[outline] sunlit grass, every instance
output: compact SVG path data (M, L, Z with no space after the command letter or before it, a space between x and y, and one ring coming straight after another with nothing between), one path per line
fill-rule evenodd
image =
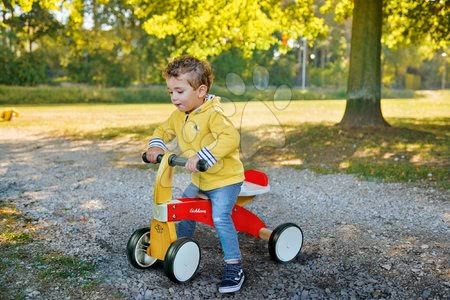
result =
M322 172L344 172L358 174L367 179L437 183L442 186L449 188L450 152L450 91L421 93L416 99L382 100L383 115L392 127L382 131L369 129L355 131L342 129L334 125L342 118L345 108L345 101L340 100L276 101L265 101L233 102L224 100L224 112L241 132L244 158L244 163L248 165L274 165L307 168ZM13 128L57 136L63 136L80 139L105 139L126 138L135 140L145 145L154 128L167 117L174 108L169 104L64 105L56 106L19 106L20 117L10 122L0 122L0 128Z
M73 105L15 106L20 113L20 117L16 118L11 122L0 122L0 128L17 128L49 133L53 135L61 135L82 136L87 133L102 135L101 131L111 128L125 128L147 124L159 123L165 119L172 110L171 106L167 104L152 104L140 105L142 104L116 105L91 104L87 105Z
M32 239L31 235L27 232L23 226L19 226L17 220L21 218L22 216L20 212L10 204L5 204L2 202L0 202L0 250L2 246L21 244L30 242ZM26 227L30 227L29 223Z
M25 299L30 296L24 293L24 282L30 287L41 291L41 297L45 299L51 288L57 287L66 290L68 294L76 298L76 294L81 290L89 292L98 289L101 282L93 277L97 267L93 264L74 257L67 256L61 253L47 250L39 244L39 237L36 236L35 227L30 219L25 218L21 212L14 206L12 202L0 201L0 299Z
M305 124L296 126L288 127L286 131L286 146L280 149L271 147L264 148L251 158L254 163L267 164L267 159L270 158L270 164L281 165L289 165L299 168L306 168L325 173L346 172L344 173L358 174L366 179L389 181L403 181L436 183L444 187L449 187L450 152L449 139L446 135L449 128L441 128L440 134L412 129L392 127L382 131L374 129L354 130L344 130L331 124ZM251 135L263 135L265 130L254 130Z

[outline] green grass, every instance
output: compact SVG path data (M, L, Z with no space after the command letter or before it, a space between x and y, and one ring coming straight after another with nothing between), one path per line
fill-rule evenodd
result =
M446 125L439 126L428 120L424 127L432 127L434 131L424 131L419 124L407 124L402 120L401 125L409 127L390 127L381 132L379 129L345 130L330 124L307 124L289 127L286 132L286 144L282 149L267 147L262 149L250 160L262 164L266 164L267 158L272 158L271 164L286 165L303 169L307 168L322 173L342 173L356 174L367 180L371 180L391 182L411 182L432 184L449 189L450 152L448 131L450 133L449 119ZM252 135L263 135L264 130L252 131ZM397 123L393 118L390 123Z
M169 98L165 87L161 86L150 86L143 88L106 88L77 85L65 87L44 86L30 87L0 86L0 105L21 105L26 104L30 105L43 104L53 104L102 103L160 103Z
M39 86L33 87L11 86L0 85L0 105L30 105L53 104L75 104L82 103L89 104L114 103L118 104L145 103L165 103L169 101L169 97L165 85L152 85L144 87L114 88L108 88L82 85L58 86ZM277 87L271 86L264 90L259 90L252 86L246 86L244 95L235 95L225 86L213 85L211 93L219 95L233 101L246 101L252 99L273 99L277 91ZM292 99L301 100L345 99L345 90L311 89L306 90L297 88L290 88L286 86ZM410 98L414 96L413 92L409 90L395 90L383 89L383 98Z
M381 101L383 114L392 127L382 131L373 129L347 130L334 126L342 117L345 107L345 101L338 100L302 101L264 101L236 102L224 101L225 112L241 132L243 144L252 149L250 156L245 156L244 163L248 166L289 166L299 168L306 168L325 173L334 173L338 172L356 174L365 179L393 182L411 182L431 184L448 189L450 185L450 91L436 91L432 92L421 92L415 99L386 99ZM141 143L143 149L154 128L167 117L174 108L171 104L79 104L75 105L17 106L21 116L10 122L0 122L0 130L13 128L79 139L108 139L127 138ZM136 149L136 153L122 155L135 155L141 151ZM121 149L116 150L122 156Z
M35 225L21 214L11 202L0 201L0 295L0 299L24 299L29 298L29 294L25 291L27 287L40 292L39 296L44 299L51 296L53 291L64 291L66 296L75 297L82 291L86 294L95 293L100 290L101 280L95 278L96 265L74 257L66 256L61 253L47 250L35 236Z
M36 267L42 267L42 270L39 274L40 278L44 281L49 283L55 280L62 279L72 279L87 278L94 272L96 268L93 264L88 262L82 261L73 257L64 256L59 253L45 253L47 254L37 257L36 258Z
M7 204L0 201L0 247L11 245L21 245L31 243L32 239L31 235L26 230L29 226L29 224L25 224L23 229L18 225L19 221L22 217L19 211L16 210L11 204Z

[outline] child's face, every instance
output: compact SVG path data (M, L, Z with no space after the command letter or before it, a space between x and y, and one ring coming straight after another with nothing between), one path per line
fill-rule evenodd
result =
M187 80L189 74L183 74L177 77L171 77L166 80L168 90L171 97L171 101L177 108L179 110L183 112L190 112L202 105L206 95L206 85L201 85L198 89L194 90Z

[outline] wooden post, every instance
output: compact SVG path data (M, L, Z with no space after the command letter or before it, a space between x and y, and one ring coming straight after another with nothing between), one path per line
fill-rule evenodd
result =
M259 237L263 240L269 241L267 240L269 240L272 233L272 230L271 230L267 228L261 228L259 232Z

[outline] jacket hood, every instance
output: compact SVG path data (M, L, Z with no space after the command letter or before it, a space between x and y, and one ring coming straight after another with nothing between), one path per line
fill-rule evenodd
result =
M217 96L210 94L209 93L206 97L205 102L199 107L192 112L196 114L201 113L210 109L213 108L217 111L221 113L223 112L222 107L221 109L220 102L221 98Z

